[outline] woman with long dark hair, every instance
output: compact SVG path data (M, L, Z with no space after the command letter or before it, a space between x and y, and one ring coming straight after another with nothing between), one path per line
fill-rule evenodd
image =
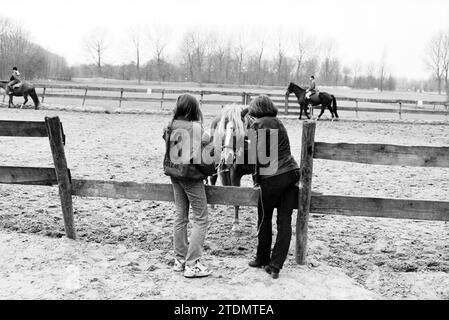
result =
M193 153L201 153L201 146L210 142L210 137L204 131L202 126L203 116L196 98L187 93L178 97L172 120L164 133L167 148L164 163L164 172L171 177L173 187L176 210L176 215L174 225L174 265L173 270L177 272L184 272L184 276L190 278L210 276L210 270L199 261L202 255L203 247L209 223L207 204L204 181L207 177L199 165L191 164ZM171 132L185 132L191 141L184 143L177 141L171 141ZM187 162L175 163L174 159L169 159L168 154L172 156L178 154L187 154ZM189 220L189 208L190 204L192 208L191 219L193 223L193 228L189 240L187 234L187 227ZM191 133L200 132L199 137Z

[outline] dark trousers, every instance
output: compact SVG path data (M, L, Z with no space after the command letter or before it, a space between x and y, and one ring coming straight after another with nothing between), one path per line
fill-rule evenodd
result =
M298 188L296 184L299 180L299 170L294 170L283 174L267 178L261 180L260 186L263 194L259 200L258 211L258 225L259 229L256 259L259 263L281 269L288 255L292 232L291 219L293 208L298 204L294 203L297 198ZM274 208L277 208L277 237L270 257L271 246L272 242L272 219Z

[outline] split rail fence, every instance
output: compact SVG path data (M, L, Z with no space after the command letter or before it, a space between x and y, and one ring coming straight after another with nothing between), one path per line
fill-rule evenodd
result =
M177 100L174 95L189 93L198 96L199 100L201 104L215 105L220 106L233 103L249 104L251 98L263 93L249 92L225 91L197 90L171 89L159 88L124 88L114 87L92 86L69 85L63 84L36 84L36 88L42 88L41 97L41 102L45 102L45 98L55 98L78 99L82 101L82 105L85 105L86 100L104 100L116 101L120 109L123 102L144 102L156 104L160 104L160 108L164 109L164 104L173 103ZM390 99L356 98L352 97L341 97L337 97L337 102L346 101L353 102L355 106L338 106L339 111L355 112L356 117L362 112L387 113L397 113L400 120L403 114L441 115L449 116L449 101L429 101ZM285 115L294 115L299 114L299 106L293 93L287 99L284 93L268 93L274 102ZM369 107L359 107L361 103L379 104L397 106L391 108ZM87 94L91 92L103 92L102 94ZM436 106L443 106L437 109ZM115 92L115 96L110 94ZM72 91L79 92L74 94ZM141 94L137 97L135 94ZM104 94L106 91L109 95Z
M449 221L449 202L411 199L380 198L317 194L312 192L313 159L355 162L368 164L434 167L449 167L449 147L404 146L381 144L355 144L314 142L316 122L306 120L303 125L301 153L300 158L301 175L298 193L298 212L296 224L296 261L300 264L305 264L306 257L308 221L310 212L324 214L408 219ZM135 199L173 202L174 198L171 184L144 183L73 179L67 165L64 148L65 138L62 124L58 117L46 118L44 122L14 121L0 121L0 136L27 137L49 137L55 168L0 166L0 183L49 186L58 185L66 235L72 239L76 239L73 213L72 196L91 197L101 197L123 199ZM258 188L210 186L206 185L207 203L212 204L248 206L257 206L260 192Z

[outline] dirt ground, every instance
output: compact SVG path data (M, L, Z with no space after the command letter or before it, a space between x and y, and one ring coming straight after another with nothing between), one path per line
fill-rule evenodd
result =
M301 267L294 263L294 236L289 257L278 281L271 280L263 271L247 268L247 262L255 253L256 208L241 208L241 234L231 235L233 208L224 206L211 207L211 224L205 250L205 262L211 266L214 275L208 279L187 280L171 271L173 204L164 202L74 198L76 230L79 238L76 242L65 238L57 188L0 185L0 299L65 298L99 299L120 298L143 299L229 299L352 299L449 299L449 224L445 222L416 221L319 215L313 214L310 219L308 265ZM164 146L161 136L162 129L169 119L167 115L114 114L0 109L0 119L41 121L47 115L60 115L67 138L66 154L73 178L103 179L144 182L168 182L161 169ZM427 199L449 201L449 169L379 166L316 160L314 166L313 189L328 194ZM386 143L414 145L449 146L449 125L440 124L383 122L323 121L317 123L316 140L325 142ZM0 164L14 166L53 166L48 140L43 138L13 138L1 137L0 142ZM299 159L301 128L297 119L284 119L291 141L293 154ZM250 185L250 177L245 177L243 185ZM206 116L206 122L211 122L211 116Z

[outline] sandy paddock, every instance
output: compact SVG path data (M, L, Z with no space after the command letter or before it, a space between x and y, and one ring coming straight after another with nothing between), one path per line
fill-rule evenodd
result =
M206 243L205 260L213 269L214 275L206 279L188 280L170 270L172 241L171 232L174 204L161 202L74 198L76 230L79 238L76 242L63 238L63 225L57 188L0 185L0 298L129 298L133 299L222 298L292 299L313 298L434 298L449 299L449 223L319 215L313 214L310 221L308 265L301 267L294 263L294 236L289 257L278 281L271 280L264 272L247 267L247 262L255 252L256 208L243 208L241 215L242 232L237 236L231 235L233 207L218 206L210 210L212 223ZM45 115L60 115L67 138L66 153L73 177L80 178L146 182L168 182L161 169L164 146L161 136L162 129L169 119L168 115L134 115L0 109L0 119L42 120ZM316 191L334 194L443 200L449 201L449 168L424 168L379 166L315 160L313 186ZM317 124L316 140L330 142L388 143L414 145L449 146L449 125L323 121ZM0 161L1 165L53 166L48 140L41 138L0 138ZM301 128L299 120L285 119L294 154L299 158ZM244 185L250 185L250 178L245 176Z

